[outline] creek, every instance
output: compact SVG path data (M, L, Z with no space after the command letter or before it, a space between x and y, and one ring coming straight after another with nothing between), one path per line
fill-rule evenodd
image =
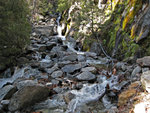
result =
M112 71L106 68L108 64L109 60L108 58L102 58L101 56L97 56L96 53L88 52L84 52L75 50L76 42L71 36L70 39L72 40L66 40L65 36L62 36L62 27L60 24L61 15L60 14L56 20L57 25L52 25L54 26L42 24L35 26L34 31L31 36L31 45L28 47L25 58L29 61L22 64L20 66L16 66L13 75L8 68L5 72L5 78L0 78L0 88L8 85L12 85L14 86L21 81L30 80L43 85L50 88L55 93L50 96L50 98L40 103L36 103L33 107L28 107L35 111L41 111L44 113L100 113L107 112L111 108L117 106L117 94L129 81L119 81L120 79L118 75L114 75ZM58 35L51 35L49 29L57 29ZM15 108L18 110L20 108Z

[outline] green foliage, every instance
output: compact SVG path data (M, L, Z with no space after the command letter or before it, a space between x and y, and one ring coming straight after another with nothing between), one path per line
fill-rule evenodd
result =
M1 62L0 63L9 64L7 63L12 63L14 56L15 56L21 53L22 51L26 46L29 42L29 34L31 30L28 19L27 17L29 13L29 9L27 4L26 1L27 0L1 0L0 3L0 39L0 60ZM5 60L1 60L2 58L6 58Z
M58 6L57 11L62 13L64 11L70 8L72 4L73 0L58 0Z
M39 7L39 13L43 15L46 15L47 13L51 13L53 7L51 3L47 0L40 0Z

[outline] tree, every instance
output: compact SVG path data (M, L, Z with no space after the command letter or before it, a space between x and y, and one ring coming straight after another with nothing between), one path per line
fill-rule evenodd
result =
M27 3L26 0L1 0L0 3L0 40L0 71L2 66L3 67L4 67L9 64L14 62L15 57L20 54L29 42L29 35L31 30L29 22L29 19L26 17L29 16L29 8Z

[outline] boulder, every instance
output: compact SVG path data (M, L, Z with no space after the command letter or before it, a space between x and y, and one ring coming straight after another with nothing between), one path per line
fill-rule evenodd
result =
M93 52L85 52L86 57L88 57L97 58L97 54Z
M33 86L37 84L37 82L32 80L26 80L18 82L17 82L14 84L18 87L16 88L19 89L19 90L27 86Z
M38 102L39 102L47 98L49 94L49 92L48 88L45 87L41 85L36 85L34 86L27 86L21 89L14 94L10 100L10 102L8 108L11 112L13 112L17 110L26 109L26 108L31 106Z
M81 69L83 67L79 64L69 64L71 65L67 65L62 68L62 70L63 72L72 73L77 70Z
M96 78L95 75L90 72L86 71L87 72L84 72L80 74L76 77L78 80L83 80L87 81L94 80Z
M40 62L40 67L43 68L48 68L53 66L53 61L44 59L41 61Z
M136 61L139 65L144 66L150 67L150 56L145 56L145 57L137 59L137 61Z
M94 67L84 67L86 68L82 68L81 71L84 72L88 71L91 72L95 73L96 72L96 68Z
M56 64L51 68L49 68L45 71L49 74L50 74L59 69L58 66L58 64Z
M63 73L62 71L56 71L52 73L51 77L53 78L57 78L62 77Z
M76 61L78 59L77 56L77 55L72 54L74 55L69 55L62 58L63 61Z
M82 55L78 55L78 61L81 61L79 62L84 61L85 61L85 57Z
M143 69L139 66L137 66L132 72L131 76L133 77L137 75L136 74L140 73L142 70Z

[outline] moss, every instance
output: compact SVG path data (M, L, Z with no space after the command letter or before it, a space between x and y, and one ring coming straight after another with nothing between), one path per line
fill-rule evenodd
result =
M129 8L127 9L127 13L123 21L123 24L122 29L125 30L127 26L128 25L132 23L135 16L140 9L141 9L142 5L142 1L140 0L128 0L128 4Z
M133 25L131 29L131 39L134 39L135 37L135 35L136 25Z

